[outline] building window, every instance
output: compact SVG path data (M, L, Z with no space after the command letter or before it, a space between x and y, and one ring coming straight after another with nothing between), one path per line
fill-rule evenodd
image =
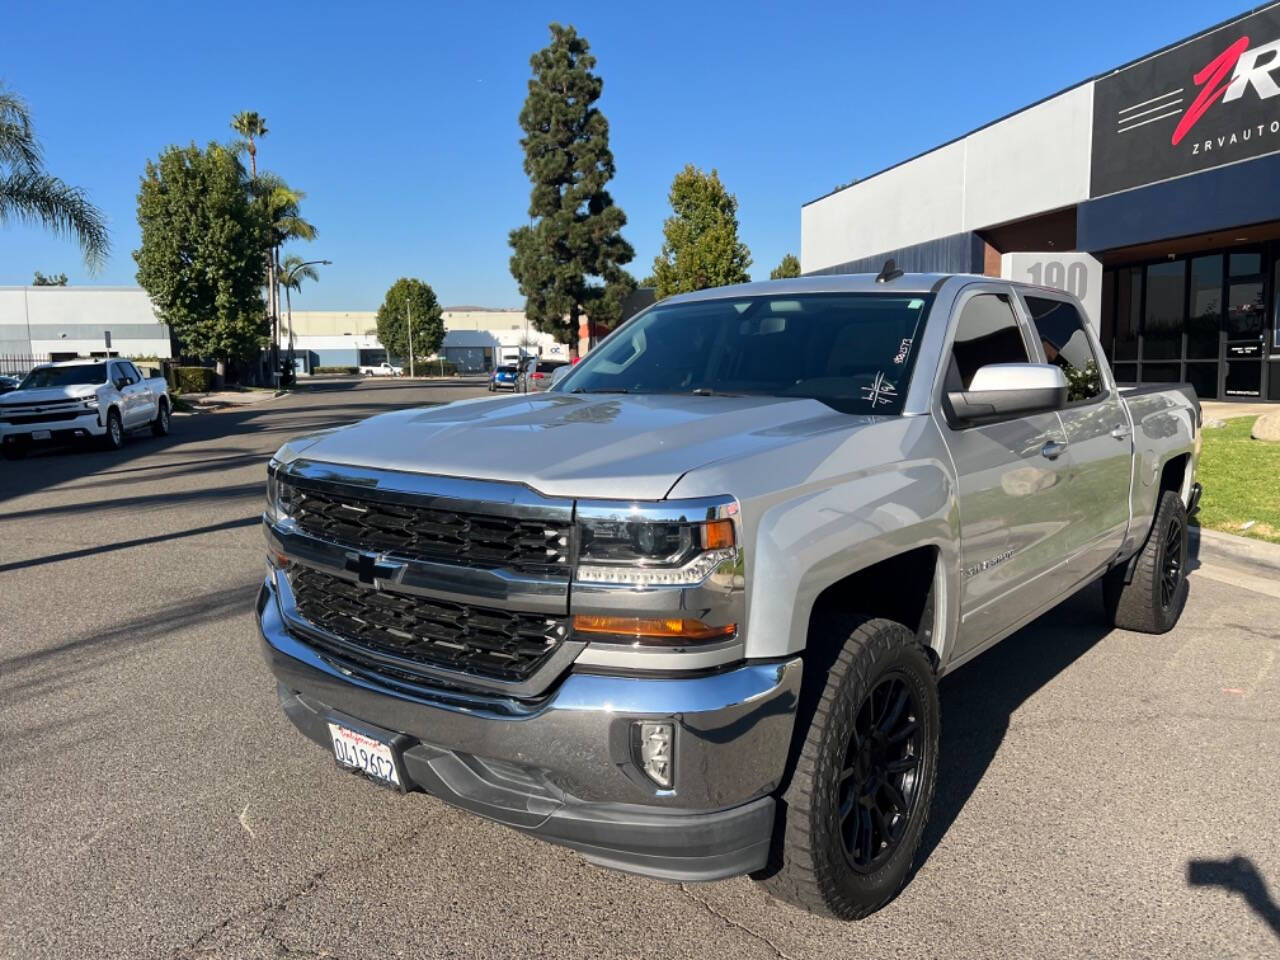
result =
M1172 261L1150 265L1147 269L1145 305L1142 332L1142 359L1177 359L1182 357L1182 335L1186 265L1184 261Z
M1218 359L1220 351L1220 334L1222 310L1223 256L1219 254L1194 258L1191 262L1189 305L1187 331L1187 359Z
M1124 268L1117 272L1116 290L1115 327L1113 357L1116 361L1135 360L1138 355L1138 333L1141 310L1142 275L1141 268Z

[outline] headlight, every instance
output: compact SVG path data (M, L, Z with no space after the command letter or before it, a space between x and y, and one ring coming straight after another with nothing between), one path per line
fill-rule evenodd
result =
M595 504L579 509L579 543L577 581L589 583L613 583L637 586L690 585L701 583L725 564L733 565L738 557L734 520L717 515L704 519L693 519L681 515L678 505L645 508L622 505L610 507ZM736 502L728 505L736 513Z
M86 409L96 410L99 406L99 402L97 396L85 397L83 403Z
M268 474L266 491L267 497L266 513L269 520L273 523L278 523L289 517L294 493L294 488L280 477L280 464L274 459L268 464Z

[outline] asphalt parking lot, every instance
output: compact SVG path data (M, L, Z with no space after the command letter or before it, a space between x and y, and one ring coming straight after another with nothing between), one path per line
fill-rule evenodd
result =
M1280 585L1255 571L1203 565L1192 574L1191 600L1179 628L1162 638L1105 630L1096 589L1087 591L944 681L940 792L914 880L898 899L868 921L842 926L774 902L745 878L709 885L673 885L616 874L424 796L398 797L341 772L283 718L260 654L251 604L264 567L259 521L266 457L290 436L409 404L478 395L483 386L331 381L284 398L224 413L176 418L170 438L133 437L122 452L54 451L0 469L0 957L729 957L733 958L1079 956L1263 957L1280 955Z

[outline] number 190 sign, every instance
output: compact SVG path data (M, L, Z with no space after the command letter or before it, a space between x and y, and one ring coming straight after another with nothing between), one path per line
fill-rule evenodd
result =
M1004 278L1048 287L1070 293L1080 300L1096 332L1099 328L1100 320L1102 265L1097 259L1087 253L1047 253L1012 253L1003 255L1001 274Z

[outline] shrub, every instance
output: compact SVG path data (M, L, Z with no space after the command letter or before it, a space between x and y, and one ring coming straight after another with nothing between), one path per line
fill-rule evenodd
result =
M175 387L182 393L208 392L213 388L215 373L214 368L204 367L181 366L174 368Z
M421 376L455 376L458 372L456 364L447 360L434 359L422 361L414 372Z
M313 375L332 374L339 374L354 375L358 373L358 368L354 366L317 366L311 370Z

